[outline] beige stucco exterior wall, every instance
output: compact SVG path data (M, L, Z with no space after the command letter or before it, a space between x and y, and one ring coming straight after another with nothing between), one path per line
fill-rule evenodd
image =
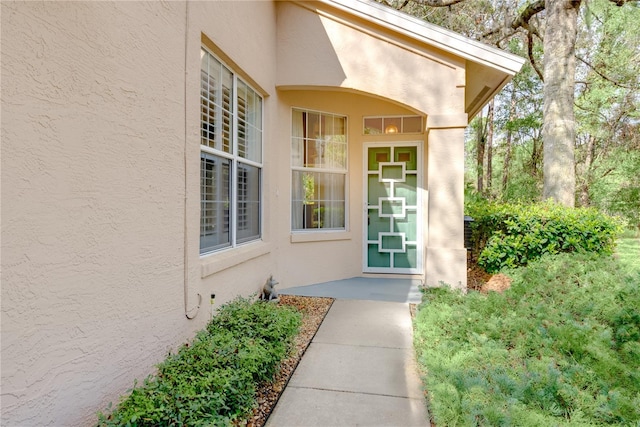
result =
M434 115L429 117L427 122L428 136L428 186L429 190L428 211L428 231L426 251L426 285L431 287L446 284L459 289L467 289L466 268L467 254L463 242L464 222L464 132L467 122L466 113L456 115Z
M288 2L2 2L2 425L91 425L96 413L153 370L153 365L203 327L210 315L209 295L216 294L215 307L237 296L254 294L270 273L286 287L362 275L363 188L363 143L389 141L422 142L424 157L425 250L428 284L435 280L455 281L466 273L462 234L462 182L465 62L441 51L426 49L360 20L350 21L335 9L316 14L313 4L302 7ZM199 256L200 186L200 46L205 44L264 96L263 240L203 257ZM290 139L292 106L346 115L349 121L348 230L335 233L290 233ZM428 127L424 134L387 136L362 135L362 116L423 114Z
M210 294L216 294L214 309L239 295L247 296L258 291L268 276L277 273L276 249L272 242L274 216L271 191L274 186L274 177L276 166L280 161L277 155L279 141L273 135L278 126L277 101L275 90L276 66L274 59L276 55L276 6L271 1L221 2L193 2L190 7L190 40L197 40L196 47L188 49L188 62L187 115L189 134L194 136L193 142L188 147L187 181L191 196L188 203L189 227L188 232L190 265L194 267L194 285L190 288L192 301L197 302L198 293L203 298L199 316L206 318L211 315ZM203 256L199 255L200 197L200 44L207 47L263 96L264 118L263 176L263 208L262 241L254 242L229 250Z
M201 262L198 252L199 198L199 56L202 32L233 53L235 61L263 87L274 87L275 13L271 2L237 4L229 2L2 2L2 425L86 425L94 423L96 413L132 386L134 378L143 379L167 353L189 339L209 318L208 292L219 291L218 304L240 293L248 294L255 274L222 273L215 281L201 281ZM252 33L237 31L237 21L250 18ZM189 297L190 321L185 317L185 281ZM267 96L267 117L276 118ZM207 295L199 312L197 294Z
M365 208L364 197L365 189L363 163L364 143L401 141L408 142L420 141L423 145L426 134L398 135L363 135L363 116L416 114L417 113L392 103L360 94L341 91L296 90L279 92L281 124L281 140L286 142L280 145L280 158L286 160L288 166L290 156L291 108L300 108L348 116L348 151L347 230L343 232L338 231L316 232L291 232L290 193L291 171L289 167L279 168L277 182L285 184L276 200L278 212L283 212L278 217L276 228L281 231L273 238L278 248L279 269L282 287L297 286L363 275L363 224Z
M279 2L278 7L278 67L277 86L282 87L337 87L374 94L403 104L427 114L456 114L464 109L464 87L465 83L464 60L434 49L429 50L414 48L405 40L362 22L345 23L344 18L337 11L317 12L312 1L308 5L309 9L287 2Z
M279 31L278 36L278 69L277 84L282 88L311 88L338 87L348 91L360 91L377 95L401 104L428 117L427 126L428 139L424 136L425 178L423 192L426 205L424 221L425 284L437 287L441 282L464 289L466 285L466 251L463 246L464 130L467 124L465 109L465 61L438 50L415 45L403 38L373 27L370 23L346 21L338 10L315 10L313 2L307 3L305 7L284 2L278 4ZM350 178L358 180L362 172L351 163ZM351 233L361 228L361 222L353 223ZM382 115L387 113L375 112L367 114Z

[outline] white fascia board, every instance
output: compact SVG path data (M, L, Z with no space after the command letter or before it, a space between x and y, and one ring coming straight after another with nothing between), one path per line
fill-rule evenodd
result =
M518 56L463 36L457 33L429 23L404 13L368 0L318 0L321 2L386 28L465 59L499 70L512 76L520 70L525 60Z

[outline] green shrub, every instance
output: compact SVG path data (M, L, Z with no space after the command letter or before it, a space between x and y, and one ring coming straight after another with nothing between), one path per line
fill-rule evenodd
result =
M620 222L616 219L601 213L591 208L569 208L548 202L529 205L521 204L495 204L477 202L467 205L467 214L474 218L472 225L476 253L479 253L478 263L489 272L495 272L505 268L523 266L543 255L570 252L590 252L600 254L612 254L615 247L615 238L621 230Z
M136 384L129 395L122 398L116 409L108 415L98 413L99 426L123 425L138 426L179 425L228 425L251 410L255 403L256 384L271 378L276 371L280 361L286 356L293 338L298 331L301 320L300 314L290 307L261 302L253 303L247 299L239 298L220 307L206 328L198 333L192 343L183 345L176 354L171 354L157 366L157 374L146 378L140 387Z
M528 426L637 425L640 421L640 271L629 275L621 274L620 264L611 257L575 253L569 254L547 255L525 267L507 272L513 279L512 287L503 293L492 292L487 295L473 292L466 295L446 289L427 289L416 318L414 340L419 363L426 374L424 378L432 414L437 425L455 426Z

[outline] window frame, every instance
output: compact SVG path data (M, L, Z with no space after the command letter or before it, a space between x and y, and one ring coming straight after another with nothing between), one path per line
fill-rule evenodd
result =
M203 44L201 48L201 63L205 55L210 55L210 59L215 60L231 74L231 96L232 102L230 128L230 152L224 151L224 142L221 140L221 148L216 148L203 144L204 132L203 134L204 124L206 123L209 130L212 122L204 121L203 112L204 96L202 92L202 65L200 65L199 109L200 113L200 154L201 158L200 173L200 232L199 253L201 258L218 252L231 249L258 241L262 241L263 233L263 223L264 141L264 96L251 83L239 76L237 71L209 49ZM215 157L230 163L229 180L229 198L227 202L229 207L229 236L228 241L203 248L202 244L203 232L203 156ZM238 90L240 83L252 91L259 101L259 117L258 140L259 160L242 157L239 148L239 123L241 119L239 115L239 97ZM240 164L257 169L258 178L257 187L258 196L257 201L258 206L257 235L239 238L239 227L240 203L247 203L247 200L239 200L240 170ZM218 114L213 126L223 126L222 114ZM247 137L247 129L253 125L244 117L245 141ZM245 142L245 155L249 150L249 142ZM220 111L224 108L219 104Z
M349 120L348 115L334 112L322 111L301 107L291 107L290 112L291 123L290 130L290 154L289 158L290 162L290 177L291 181L290 202L290 230L292 234L344 233L349 231L349 191L349 130L348 132ZM344 198L343 216L342 220L344 227L329 227L294 228L294 218L293 214L294 208L294 176L295 172L315 174L321 174L325 176L336 175L341 175L343 178L343 186L342 191ZM294 162L295 155L293 145L294 139L298 139L307 140L311 138L307 135L302 137L294 135L294 112L298 112L315 115L342 119L344 122L344 168L334 168L321 165L304 166L304 159L301 165L295 165Z

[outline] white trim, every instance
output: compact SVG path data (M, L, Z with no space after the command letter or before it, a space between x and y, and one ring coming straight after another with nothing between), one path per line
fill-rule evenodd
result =
M406 244L405 240L406 238L406 234L401 232L378 232L378 238L379 252L388 253L404 253L406 250ZM383 249L383 237L402 237L402 249Z
M378 216L384 218L405 218L407 209L407 205L405 203L405 199L401 197L378 197ZM384 214L382 205L384 201L390 202L397 201L401 201L401 214L392 213L390 214ZM390 182L396 182L395 180ZM384 181L379 181L380 182L386 182Z
M379 162L379 167L378 171L379 177L379 182L391 183L392 182L406 182L406 164L403 162L400 163L396 162ZM384 166L401 166L402 172L402 179L390 178L383 178L383 170L382 170Z
M425 207L423 200L423 178L424 174L423 149L423 141L389 141L385 142L363 142L363 175L364 179L363 192L362 247L362 273L405 274L424 274L424 238L423 223L421 219L425 217L424 211ZM416 210L416 235L417 241L403 241L403 250L388 249L381 252L390 253L390 257L394 258L394 253L404 253L407 246L416 246L416 268L370 267L367 264L369 242L374 244L377 240L368 240L368 208L381 210L381 200L398 199L394 197L378 198L378 205L368 205L368 178L370 174L368 167L368 150L372 147L406 147L409 146L416 146L416 205L403 205L403 211L410 210ZM406 235L401 232L380 232L377 242L381 244L381 235ZM389 184L393 187L398 180L392 180ZM392 214L384 217L398 217ZM377 172L373 170L373 174L380 172L380 167ZM398 163L396 162L383 162L387 163Z
M232 70L232 97L233 101L231 127L231 150L233 157L230 174L231 191L229 204L230 206L229 213L230 221L230 242L232 247L237 247L237 242L238 234L237 230L238 202L237 196L238 178L238 170L237 159L239 158L238 151L238 78Z
M425 130L425 116L418 114L406 114L404 115L383 115L367 116L363 116L362 121L362 135L369 136L373 136L390 135L385 132L385 119L399 119L402 124L402 129L400 129L394 135L406 134L410 135L414 135L423 134ZM380 129L380 133L366 133L366 121L369 119L382 119L382 129ZM419 118L421 123L420 124L420 131L416 132L408 132L404 130L404 120L411 118Z

